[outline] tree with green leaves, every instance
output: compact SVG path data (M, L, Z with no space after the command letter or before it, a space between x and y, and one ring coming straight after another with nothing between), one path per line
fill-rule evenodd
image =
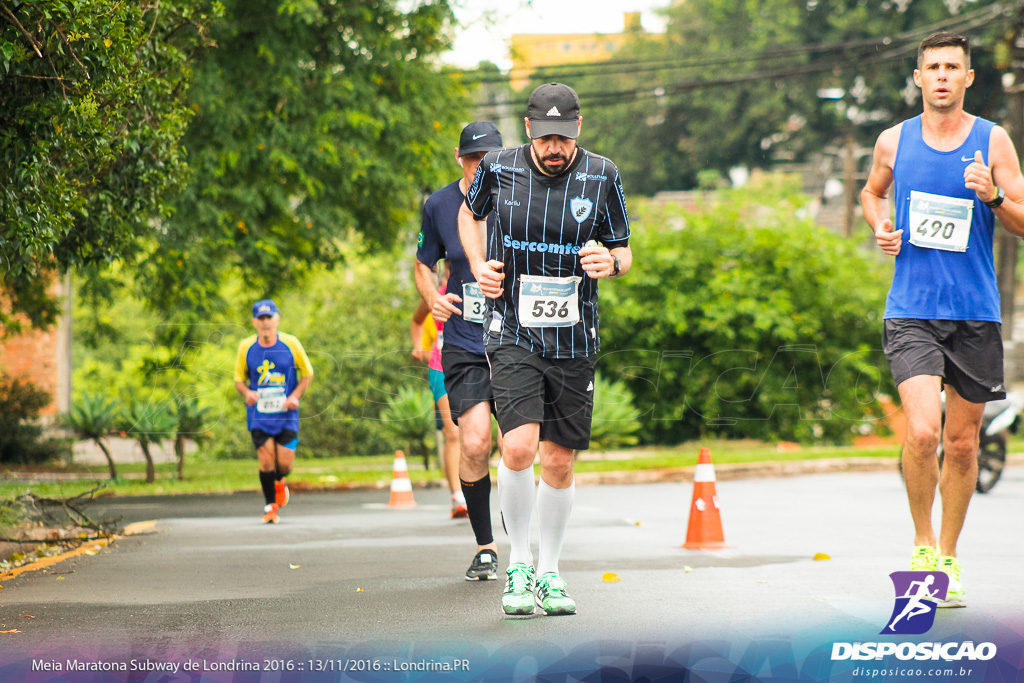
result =
M0 329L10 332L20 329L18 314L24 314L33 327L52 325L59 307L48 286L55 275L74 267L107 263L134 255L139 237L156 234L152 218L168 213L167 194L184 180L185 166L180 142L192 113L184 99L189 77L189 54L208 42L203 27L214 11L206 0L162 0L154 4L95 0L68 2L14 1L0 2L0 200L0 292L11 304L0 311Z
M115 461L105 441L121 422L121 406L117 400L106 395L86 392L80 400L74 402L71 412L65 418L65 423L79 439L90 440L100 448L107 460L111 480L116 481L118 477Z
M176 455L178 480L184 480L184 469L186 441L190 440L194 443L199 444L209 440L211 436L208 423L212 410L211 406L202 406L195 397L175 396L175 415L177 423L174 438L174 450Z
M665 35L636 34L613 58L602 63L539 70L532 80L537 84L555 79L571 83L580 95L586 148L615 158L628 192L647 194L698 187L698 173L711 168L724 177L732 167L767 168L779 163L802 162L851 135L869 149L880 131L895 121L915 115L920 107L916 90L908 79L916 64L916 46L927 34L940 29L962 32L971 37L976 80L968 99L977 103L976 113L999 121L1005 103L998 69L993 68L1010 25L996 0L979 0L970 3L874 0L815 0L795 3L787 0L672 2L664 11L668 21Z
M176 433L177 419L167 408L166 404L137 401L133 401L129 406L122 420L122 431L139 443L146 462L146 483L153 483L155 479L155 465L151 451L151 446L171 437Z
M272 296L303 281L314 266L340 264L345 257L341 245L352 232L360 233L367 251L381 248L415 223L424 193L450 179L450 144L468 113L467 96L455 73L440 66L435 57L450 45L454 20L446 0L420 2L406 10L392 0L351 3L328 0L226 0L224 18L213 23L210 34L219 46L200 55L190 96L195 113L184 141L192 179L176 201L174 213L161 221L160 238L149 241L139 267L141 293L152 307L178 326L167 326L161 343L179 349L194 328L225 307L220 285L233 276L243 281L242 294L250 299Z

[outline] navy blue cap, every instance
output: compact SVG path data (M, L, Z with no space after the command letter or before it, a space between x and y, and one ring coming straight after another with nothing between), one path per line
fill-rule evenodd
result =
M476 152L487 152L503 148L501 133L494 124L484 121L469 123L461 132L458 149L459 157Z
M253 306L252 315L255 319L263 315L275 315L279 313L276 303L271 299L259 300Z

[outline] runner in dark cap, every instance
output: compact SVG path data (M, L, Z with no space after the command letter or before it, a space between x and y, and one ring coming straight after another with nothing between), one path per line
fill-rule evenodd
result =
M486 152L502 149L502 137L493 123L482 121L468 124L462 131L455 157L464 172L462 178L433 193L425 204L414 271L417 288L436 321L444 323L441 356L444 388L448 394L441 399L458 427L461 452L458 471L469 519L476 538L477 551L466 574L467 581L496 579L497 548L491 531L489 457L491 450L491 414L493 402L489 370L484 352L482 323L485 304L461 245L458 232L458 213L479 164ZM446 293L440 296L436 288L434 272L440 259L445 259L450 267Z

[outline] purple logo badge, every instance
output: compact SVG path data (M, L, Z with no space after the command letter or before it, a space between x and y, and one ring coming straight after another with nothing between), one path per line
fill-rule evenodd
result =
M900 571L889 574L895 588L895 604L887 624L880 634L923 634L932 627L938 602L945 600L949 582L948 574L938 571Z

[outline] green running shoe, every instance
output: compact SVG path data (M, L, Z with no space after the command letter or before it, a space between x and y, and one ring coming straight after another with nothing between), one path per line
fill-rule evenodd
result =
M554 572L548 572L538 579L536 585L536 602L544 610L547 615L557 615L574 614L576 610L576 602L566 594L566 582Z
M502 607L505 614L516 615L532 614L534 610L535 599L533 593L535 568L520 562L509 566L506 572L507 577L502 600Z
M910 571L936 571L938 563L938 555L935 549L931 546L915 546L912 557Z
M966 594L961 579L962 568L955 557L951 556L943 556L939 558L938 570L946 573L949 577L949 584L945 601L937 601L937 607L949 608L966 606Z

